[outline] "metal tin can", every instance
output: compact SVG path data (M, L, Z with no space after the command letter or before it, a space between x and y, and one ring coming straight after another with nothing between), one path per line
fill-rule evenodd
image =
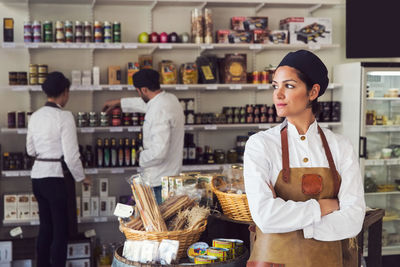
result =
M42 85L45 81L47 77L47 74L38 74L37 83L37 84Z
M11 111L7 113L8 128L16 128L16 113L15 111Z
M114 33L113 35L113 39L114 43L120 43L121 41L121 34L119 33Z
M235 242L230 239L229 239L217 238L219 239L214 239L212 243L213 245L213 247L222 248L229 248L227 249L235 248Z
M100 122L100 126L105 127L109 126L109 119L108 118L106 119L101 119Z
M132 125L135 126L139 125L139 117L138 113L133 113L132 118Z
M225 261L230 259L231 257L230 253L231 253L230 249L226 248L210 247L207 250L207 255L210 256L214 256L218 258L220 262L221 261Z
M37 67L38 71L38 74L47 74L48 72L48 65L44 64L41 64L37 65L38 69Z
M89 126L91 127L95 127L99 124L98 123L97 119L90 119L89 122Z
M18 80L17 76L18 78L17 74L18 76L17 72L9 72L9 85L16 85L18 84Z
M51 21L45 21L43 24L43 32L44 38L43 38L45 42L53 42L53 25Z
M30 21L26 21L28 22L24 22L24 42L32 42L33 31L32 30L32 25Z
M113 24L113 39L115 43L117 43L121 42L121 23L116 21Z
M29 73L32 74L37 74L38 72L38 65L36 64L30 64L29 67Z
M78 120L79 119L83 119L87 120L87 112L78 112L77 115Z
M194 262L194 259L196 256L205 255L207 254L207 250L209 247L209 245L207 243L203 242L197 242L193 244L187 249L187 254L191 262Z
M25 128L26 126L26 121L25 119L26 115L24 111L18 111L17 114L17 127L20 128Z
M89 119L92 120L97 120L97 113L92 111L93 112L89 112Z
M217 257L213 256L199 255L201 256L196 256L194 259L195 264L202 264L213 263L217 261L218 259Z
M244 252L244 241L237 239L231 239L235 244L235 255L233 255L231 256L237 257L243 254Z
M29 84L32 85L37 85L38 83L38 78L37 74L29 74Z
M27 72L17 72L17 84L22 85L26 85L27 83Z

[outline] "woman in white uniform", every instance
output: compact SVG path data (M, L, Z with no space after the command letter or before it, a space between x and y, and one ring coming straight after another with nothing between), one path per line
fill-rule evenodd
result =
M62 110L68 101L70 82L61 72L51 72L41 87L47 96L46 105L33 113L28 126L27 141L27 153L36 159L31 172L33 192L38 202L40 224L37 242L37 266L43 267L54 266L60 267L65 266L66 262L68 236L73 214L76 216L76 209L71 211L70 199L75 200L73 177L77 183L81 181L85 184L90 184L90 179L85 177L80 157L74 117L71 112ZM73 194L68 188L73 187ZM68 179L72 180L71 184Z
M321 60L310 51L300 50L286 55L276 70L272 81L274 102L278 116L287 118L283 123L273 128L251 136L246 145L244 157L244 172L246 192L252 217L256 225L254 245L247 266L323 267L342 267L357 266L357 255L356 244L348 239L356 236L360 232L365 214L364 190L357 157L348 139L327 129L321 129L315 118L318 106L317 100L325 91L329 82L327 69Z

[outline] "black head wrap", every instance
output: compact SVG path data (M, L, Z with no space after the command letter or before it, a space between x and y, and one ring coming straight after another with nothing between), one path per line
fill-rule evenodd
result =
M152 91L154 91L160 89L159 74L158 72L152 69L142 69L133 75L133 79L134 85L137 89L138 88L146 87Z
M313 53L309 51L305 50L300 50L288 53L282 60L278 66L278 68L281 66L287 66L292 67L300 71L308 77L310 81L314 84L319 84L320 86L319 96L323 95L329 83L328 71L324 63Z
M70 81L60 72L54 71L56 72L52 72L47 75L46 79L42 85L42 89L46 94L49 97L57 97L61 95L66 89L69 89L70 85Z

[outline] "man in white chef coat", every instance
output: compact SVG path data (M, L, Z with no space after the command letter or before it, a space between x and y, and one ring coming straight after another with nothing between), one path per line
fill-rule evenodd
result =
M120 105L124 112L136 112L145 113L145 118L143 126L143 151L140 152L139 165L143 169L142 174L146 183L152 187L158 203L161 203L161 178L164 176L171 176L180 174L182 166L184 139L184 115L183 110L176 96L160 89L159 74L157 71L150 69L143 69L133 75L134 85L140 97L124 98L114 100L110 100L106 102L103 109L107 112Z

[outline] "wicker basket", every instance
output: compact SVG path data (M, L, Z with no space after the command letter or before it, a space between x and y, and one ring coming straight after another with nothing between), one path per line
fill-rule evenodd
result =
M187 256L187 251L188 247L199 240L201 234L205 231L207 223L206 219L199 228L192 230L188 229L175 231L161 232L149 232L136 230L129 228L125 226L120 222L120 231L124 233L126 239L131 240L151 240L160 242L164 239L175 240L179 240L179 248L177 258L179 259Z
M217 197L221 205L224 215L234 220L246 222L253 222L250 212L249 208L246 194L238 194L226 193L219 190L215 185L215 181L221 178L213 178L211 185L213 191Z

